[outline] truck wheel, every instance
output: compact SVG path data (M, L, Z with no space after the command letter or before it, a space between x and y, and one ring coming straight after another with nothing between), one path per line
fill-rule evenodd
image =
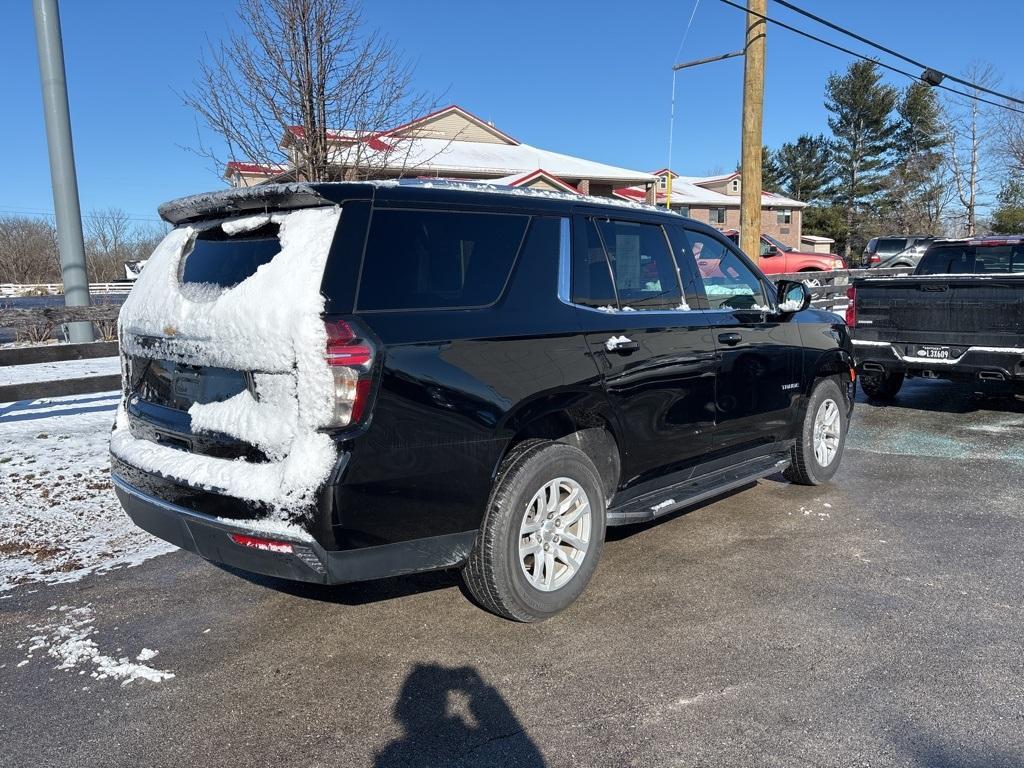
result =
M596 568L605 537L605 500L599 473L585 453L568 445L544 441L532 441L522 449L513 450L502 466L475 545L461 576L467 589L480 606L496 614L519 622L543 621L566 608L580 596Z
M846 401L838 384L832 379L820 379L812 391L797 443L792 450L791 466L783 473L787 479L795 483L814 486L827 482L837 471L843 452L848 425Z
M890 371L885 373L869 373L861 374L859 378L860 386L868 398L879 400L889 400L895 397L904 383L905 375L902 371Z

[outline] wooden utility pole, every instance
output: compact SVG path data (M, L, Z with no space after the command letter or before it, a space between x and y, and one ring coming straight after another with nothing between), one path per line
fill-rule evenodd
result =
M740 247L755 263L759 259L762 210L762 131L766 28L767 22L753 13L766 14L766 0L748 0L748 7L745 46L743 104L742 113L741 183Z

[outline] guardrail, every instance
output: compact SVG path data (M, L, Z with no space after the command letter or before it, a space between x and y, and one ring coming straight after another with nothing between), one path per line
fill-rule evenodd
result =
M105 375L0 385L0 402L10 402L43 398L95 393L121 389L120 375ZM118 345L115 340L79 344L56 344L41 346L12 347L0 349L0 367L90 359L114 357L118 355Z
M774 282L785 280L808 282L812 298L812 306L823 309L833 310L845 307L848 303L847 292L855 279L863 277L892 277L912 274L912 270L905 268L876 268L872 269L854 269L814 272L804 272L777 274L767 276Z
M120 309L120 304L99 304L85 307L68 307L64 306L21 308L0 308L0 328L15 330L16 337L31 342L46 341L54 336L54 332L68 323L77 322L92 322L99 337L108 340L116 338L116 322Z
M63 295L63 283L28 284L0 283L0 297L9 298L16 298L49 295ZM122 295L127 293L131 290L133 283L125 281L125 282L90 283L89 290L91 295Z

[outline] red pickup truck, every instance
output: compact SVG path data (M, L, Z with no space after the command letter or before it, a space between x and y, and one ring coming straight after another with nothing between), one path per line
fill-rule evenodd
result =
M766 234L762 234L760 240L759 267L765 275L804 272L812 273L847 268L844 260L836 254L802 252L782 243ZM722 233L739 244L739 233L735 230L727 230ZM809 275L804 281L807 285L813 286L821 283L812 275Z

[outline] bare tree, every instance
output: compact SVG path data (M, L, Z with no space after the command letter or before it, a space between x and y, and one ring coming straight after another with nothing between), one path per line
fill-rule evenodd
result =
M1008 109L1002 109L997 112L994 124L994 141L996 152L1006 167L1005 171L1008 176L1019 176L1024 175L1024 114L1018 111L1012 111ZM1013 109L1018 110L1023 108L1018 104L1009 104Z
M378 31L365 31L360 6L351 0L239 0L240 31L230 33L226 41L210 46L192 90L181 97L222 141L228 157L201 143L195 150L213 160L222 170L225 159L241 160L282 170L288 162L298 178L314 181L374 177L386 166L403 166L411 144L407 137L379 139L379 135L431 110L432 102L412 87L412 68Z
M21 284L59 282L61 278L59 255L55 227L49 219L40 219L21 216L2 216L0 220L0 282Z
M946 110L948 131L947 136L946 158L956 195L962 210L962 231L970 237L977 232L977 210L989 193L989 177L988 154L993 133L993 114L977 99L954 96L947 101ZM974 62L962 73L965 79L986 87L992 87L999 83L992 65ZM967 87L967 92L974 96L982 96L982 92Z

